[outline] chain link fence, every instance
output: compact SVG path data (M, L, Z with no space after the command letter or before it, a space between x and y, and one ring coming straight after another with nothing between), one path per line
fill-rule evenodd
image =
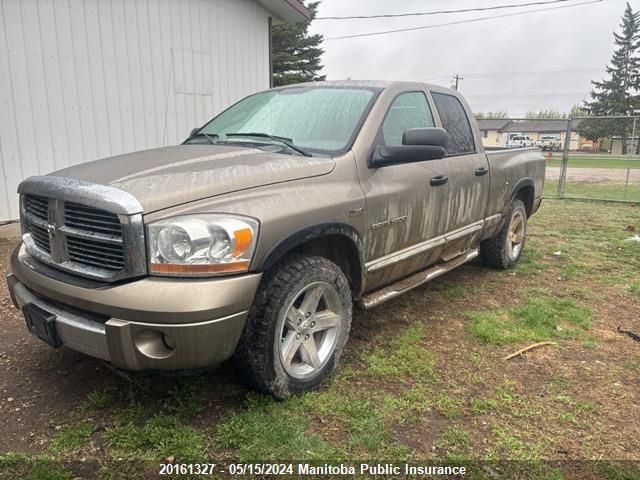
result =
M535 145L543 150L547 163L544 196L548 198L575 198L633 202L640 202L640 116L613 117L577 117L565 119L515 119L479 120L484 145L488 147L514 147Z

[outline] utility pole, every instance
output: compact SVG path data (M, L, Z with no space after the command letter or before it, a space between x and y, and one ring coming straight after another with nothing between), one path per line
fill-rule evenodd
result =
M464 78L459 76L457 73L453 78L454 83L453 85L453 89L457 91L458 91L459 83L460 80L464 80Z

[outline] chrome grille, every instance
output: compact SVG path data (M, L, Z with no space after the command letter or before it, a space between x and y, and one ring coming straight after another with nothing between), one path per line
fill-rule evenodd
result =
M134 197L123 191L110 187L70 179L45 176L28 178L18 187L21 194L21 217L25 247L30 254L39 260L55 268L89 278L106 281L114 281L146 274L146 257L142 216L142 208Z
M48 221L48 199L46 198L34 195L25 196L25 208L26 212L44 221Z
M66 243L68 255L70 259L78 262L105 269L118 271L125 267L125 263L122 245L113 245L75 237L68 235Z
M46 229L39 226L34 223L29 223L29 229L32 237L37 246L46 252L51 254L51 249L50 244L48 232L47 233Z
M109 235L120 236L122 234L120 221L117 215L93 208L73 203L65 203L65 225L83 230L88 230Z

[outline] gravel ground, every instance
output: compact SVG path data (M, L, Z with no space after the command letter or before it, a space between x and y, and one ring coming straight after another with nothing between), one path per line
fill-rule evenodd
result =
M567 180L571 182L579 182L601 184L625 184L627 179L627 170L614 168L577 168L569 167L567 171ZM546 167L546 180L555 181L559 179L561 169L558 167ZM634 168L630 173L629 180L631 184L640 184L640 170Z

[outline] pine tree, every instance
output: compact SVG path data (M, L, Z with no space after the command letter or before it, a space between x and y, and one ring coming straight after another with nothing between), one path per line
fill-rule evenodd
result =
M311 13L311 20L305 22L289 23L274 26L272 33L272 42L273 80L274 86L288 85L294 83L318 80L325 80L325 75L319 75L322 68L321 56L325 51L320 47L324 36L317 34L309 36L308 29L311 21L315 16L319 1L309 3L307 7Z
M632 115L634 111L640 104L638 94L640 87L640 12L634 12L628 2L620 25L621 33L614 33L614 43L616 47L610 64L606 68L609 79L592 82L594 88L591 94L592 102L586 102L585 107L590 114L605 116L621 116ZM588 137L617 135L622 137L623 154L626 154L627 139L629 132L630 123L628 119L620 120L605 120L584 122L583 128Z

